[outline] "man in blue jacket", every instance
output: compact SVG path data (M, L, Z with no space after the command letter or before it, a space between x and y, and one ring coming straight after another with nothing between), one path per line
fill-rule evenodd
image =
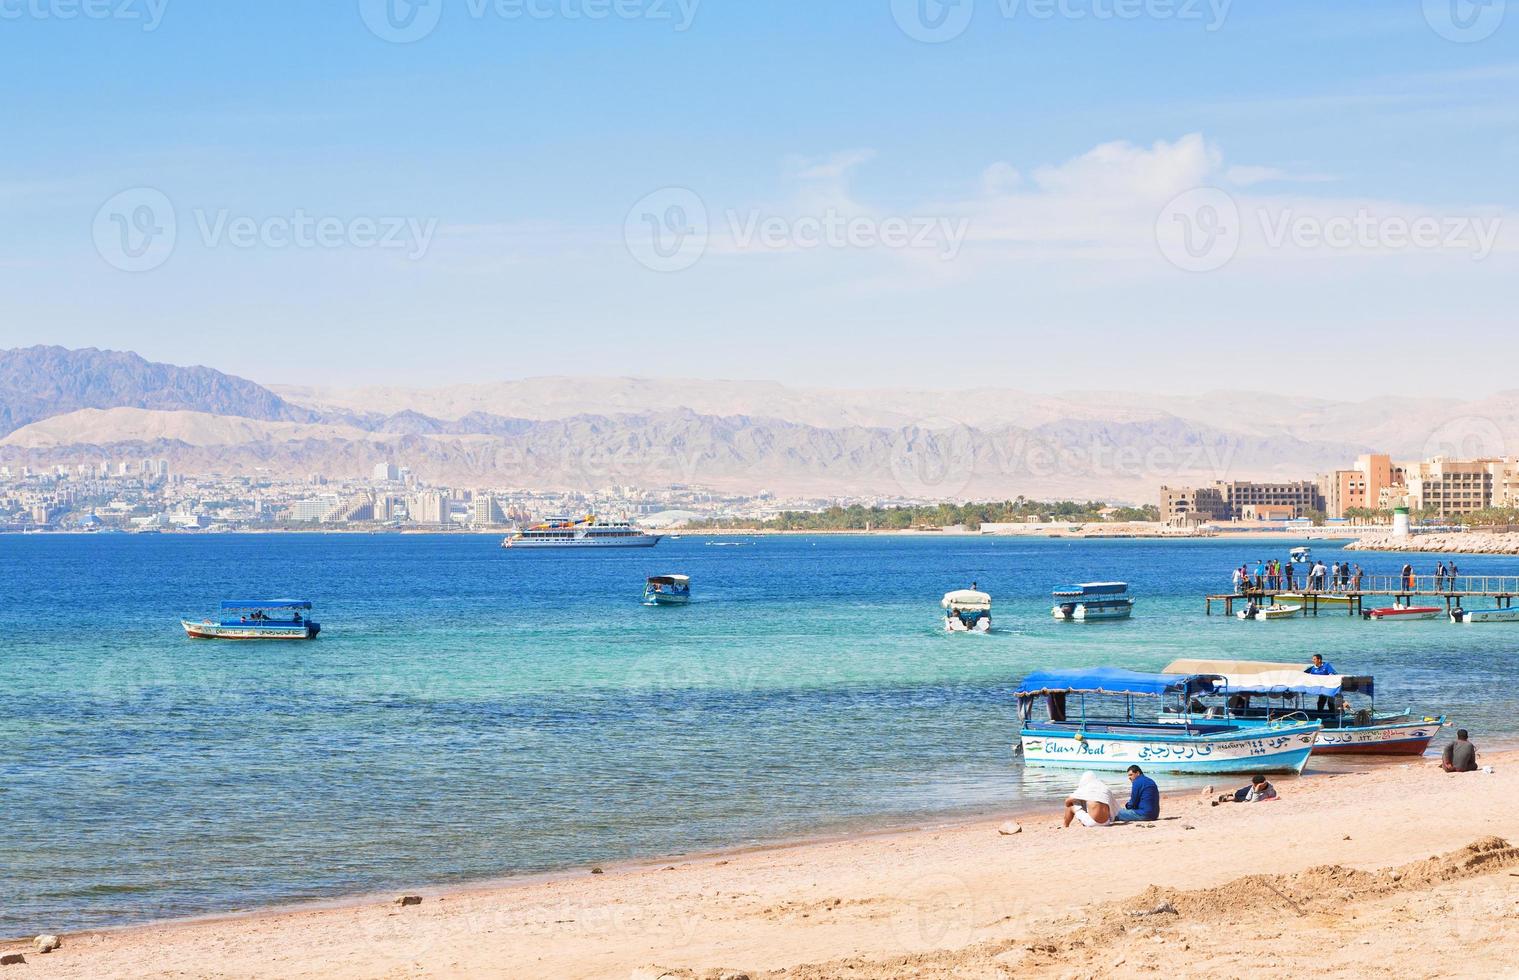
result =
M1131 765L1128 770L1128 777L1131 783L1131 795L1127 804L1118 812L1116 819L1121 822L1146 822L1158 820L1160 808L1160 798L1157 784L1152 779L1145 775L1139 766Z

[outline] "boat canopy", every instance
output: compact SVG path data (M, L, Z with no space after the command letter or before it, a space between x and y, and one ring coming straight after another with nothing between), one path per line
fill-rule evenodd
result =
M313 607L311 601L286 599L275 599L271 600L228 600L220 602L220 609L224 611L255 610L309 610Z
M690 581L689 576L683 575L660 575L658 576L652 576L647 579L648 584L680 586L688 585Z
M1218 693L1235 694L1290 694L1333 697L1345 693L1358 693L1374 697L1374 677L1368 676L1307 674L1304 665L1285 663L1185 659L1172 662L1165 670L1169 673L1203 673L1220 675L1222 679Z
M1026 677L1017 690L1018 698L1023 699L1054 693L1083 693L1158 696L1170 694L1207 694L1215 691L1221 678L1204 674L1150 674L1115 668L1092 668L1037 672Z
M973 611L990 611L992 600L989 594L973 590L960 590L951 592L945 595L941 603L943 608L950 609Z
M1060 598L1078 598L1088 596L1104 596L1119 595L1126 592L1129 584L1122 582L1095 582L1061 587L1053 592L1054 596Z

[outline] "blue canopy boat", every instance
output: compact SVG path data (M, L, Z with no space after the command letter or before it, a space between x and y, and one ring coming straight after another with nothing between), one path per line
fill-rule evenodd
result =
M1016 692L1020 721L1019 751L1028 766L1122 771L1135 764L1152 771L1183 773L1299 773L1307 762L1321 726L1317 721L1292 720L1253 725L1193 718L1200 696L1217 693L1223 678L1206 674L1151 674L1112 668L1041 671L1025 678ZM1173 710L1176 719L1162 722L1151 698ZM1043 704L1045 718L1035 719L1035 708Z
M643 600L645 605L683 605L689 603L691 596L691 585L689 577L684 575L661 575L649 577L646 581Z
M1246 724L1264 724L1289 718L1315 720L1324 725L1314 748L1320 754L1422 755L1447 720L1444 716L1377 712L1375 708L1375 682L1372 676L1306 674L1304 664L1235 661L1179 660L1166 667L1167 671L1205 671L1222 675L1214 703L1209 706L1208 715ZM1359 696L1361 707L1352 707L1347 695Z
M1052 610L1053 616L1058 620L1085 622L1128 618L1132 612L1134 600L1127 596L1128 584L1121 582L1097 582L1078 584L1057 589L1053 593L1055 604Z
M251 640L303 640L315 638L320 631L320 624L309 618L312 602L303 600L278 599L274 600L229 600L220 603L220 621L205 620L197 622L182 619L181 624L190 638L200 639Z

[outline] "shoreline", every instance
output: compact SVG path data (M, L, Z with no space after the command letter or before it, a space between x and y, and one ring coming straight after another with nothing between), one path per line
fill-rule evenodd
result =
M1249 872L1278 871L1340 850L1383 865L1403 852L1418 857L1463 846L1486 831L1519 838L1519 822L1510 803L1519 797L1519 751L1483 752L1498 774L1441 774L1434 758L1283 781L1283 800L1270 806L1209 808L1195 789L1166 792L1160 823L1095 831L1058 831L1058 805L1047 804L891 829L605 865L598 876L586 869L415 890L423 905L403 909L375 894L64 934L64 947L44 957L17 943L0 943L0 952L20 951L41 976L140 975L149 954L154 970L264 975L370 976L397 971L427 975L461 975L486 969L499 975L627 976L653 962L673 970L723 968L794 970L809 962L907 955L957 959L975 942L1012 939L990 908L966 915L987 888L1004 902L1028 901L1028 883L994 873L1011 858L1087 862L1126 882L1113 895L1093 891L1091 900L1127 897L1156 882L1146 868L1178 886L1216 883ZM1220 847L1238 846L1238 861L1228 868L1192 847L1215 833ZM1172 855L1116 868L1110 863L1139 843ZM1323 839L1323 855L1308 846L1281 853L1281 829L1306 846ZM997 826L1012 820L1023 825L1019 835L999 836ZM1242 838L1229 828L1243 820L1256 829ZM1219 777L1216 786L1231 789L1245 777ZM1365 843L1331 848L1341 837ZM1121 786L1120 774L1103 774L1110 785ZM1420 835L1406 833L1424 816ZM856 976L896 975L867 969ZM1504 805L1488 798L1501 787Z

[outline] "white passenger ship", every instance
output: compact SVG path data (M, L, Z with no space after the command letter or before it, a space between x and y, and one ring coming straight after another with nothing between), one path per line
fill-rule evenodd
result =
M593 514L581 520L574 520L568 517L553 517L507 536L502 542L503 548L620 548L653 547L661 540L661 535L651 534L625 521L599 522Z

